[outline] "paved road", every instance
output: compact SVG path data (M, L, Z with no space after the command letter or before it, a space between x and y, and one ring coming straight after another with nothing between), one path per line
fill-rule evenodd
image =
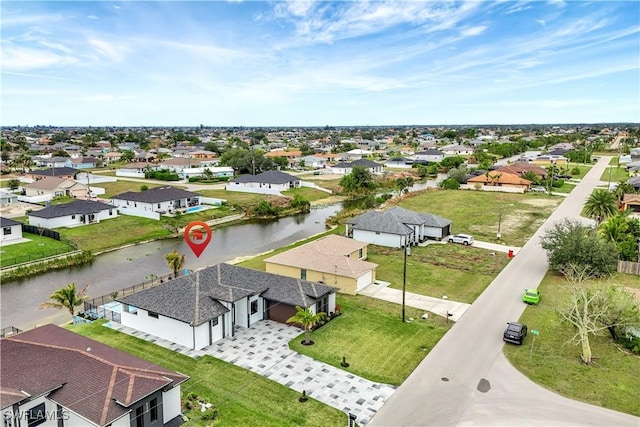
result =
M609 160L603 157L522 249L468 310L382 408L369 425L374 426L400 426L503 425L552 426L561 425L640 426L639 418L563 398L531 382L511 366L502 354L502 334L505 324L520 317L525 306L521 301L522 289L537 287L547 271L546 255L539 244L539 238L546 227L565 217L578 217L584 202L596 185Z

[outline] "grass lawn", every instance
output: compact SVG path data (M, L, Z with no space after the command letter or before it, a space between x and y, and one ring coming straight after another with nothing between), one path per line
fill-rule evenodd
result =
M536 338L531 362L529 359L531 336L527 337L524 347L505 345L504 352L513 365L535 382L564 396L611 409L640 416L640 389L638 385L638 375L640 371L640 356L626 354L615 346L608 334L590 338L594 361L590 367L582 363L580 357L581 347L567 342L575 335L572 326L562 322L554 310L554 302L561 287L567 285L562 278L548 274L539 287L543 296L540 305L527 307L520 321L541 332ZM637 276L617 274L611 281L629 287L640 288L640 281Z
M408 197L399 202L399 206L420 212L432 213L452 220L451 232L473 234L476 240L494 242L496 238L499 221L501 226L502 239L507 245L522 246L542 224L544 221L563 200L560 196L549 196L541 194L522 194L496 193L468 190L453 190L431 189ZM500 210L502 198L502 217L500 222Z
M304 180L314 183L323 188L331 190L335 193L341 188L339 184L342 178L332 179L320 179L319 180L317 176L313 177L304 178Z
M407 271L406 290L410 292L439 298L445 295L451 300L468 303L472 303L484 290L509 261L505 253L497 253L492 257L491 251L454 244L432 244L425 247L413 247L407 259ZM368 261L379 264L376 274L377 279L390 282L390 287L402 290L404 263L403 252L398 249L369 245Z
M133 191L137 192L141 191L141 187L145 185L149 188L161 187L163 185L151 183L146 183L130 181L116 181L118 182L101 183L91 184L92 187L99 187L105 189L105 194L98 196L101 198L107 199L111 199L113 196L121 194L129 191ZM167 185L175 186L173 183L167 182L166 186Z
M629 173L625 170L624 165L618 167L614 164L607 167L604 171L600 179L602 181L609 182L609 176L612 183L617 183L621 181L626 181L629 177ZM611 171L611 177L609 174Z
M132 243L136 243L146 240L169 236L172 233L162 227L162 222L150 219L139 217L121 215L116 218L101 221L100 223L70 228L60 228L56 229L62 237L73 242L81 249L90 251L94 253L108 249ZM100 239L95 237L100 235Z
M304 337L304 333L289 343L291 349L336 367L373 381L397 385L402 383L448 330L445 319L433 315L427 320L422 320L423 311L407 307L406 316L417 320L402 324L401 319L401 305L362 296L337 295L343 314L311 334L311 338L316 343L312 346L304 346L300 343ZM343 356L350 365L347 369L340 366Z
M181 389L183 400L191 391L214 405L218 411L218 417L215 422L215 426L342 426L347 420L346 414L310 398L305 404L297 402L300 394L264 377L209 356L193 359L143 340L100 326L99 321L91 324L68 326L68 329L164 367L190 376L190 380L182 384ZM191 420L184 426L200 426L209 424L199 419L199 411L190 411L187 415Z
M552 187L551 190L552 192L565 193L569 193L574 189L576 185L572 183L565 181L562 187Z
M282 192L284 196L292 198L297 194L299 194L303 197L310 202L312 202L330 197L331 197L331 194L315 189L307 187L301 187Z
M260 194L229 191L222 189L211 189L209 190L199 190L196 192L206 197L218 198L226 200L228 205L254 205L265 199L265 195Z
M576 167L578 167L580 171L580 173L575 175L571 174L572 178L579 179L583 179L586 174L586 173L590 171L592 167L591 165L577 164L569 164L568 166L568 170L571 171Z
M72 247L66 242L57 240L35 234L27 233L23 232L23 237L30 240L29 242L7 245L3 245L0 251L0 266L4 267L20 263L32 261L55 255L72 251L76 249Z

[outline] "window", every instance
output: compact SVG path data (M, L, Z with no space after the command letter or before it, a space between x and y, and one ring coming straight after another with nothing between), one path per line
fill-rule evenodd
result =
M219 321L217 317L211 320L211 326L214 327L218 325Z
M303 280L307 280L307 270L305 269L301 269L301 279Z
M33 427L41 424L47 421L46 414L45 403L42 403L28 410L28 427Z
M148 311L148 316L154 318L158 319L157 318L159 317L157 313L150 311Z
M11 227L4 227L3 230L3 235L8 235L12 234L12 230Z
M158 420L158 400L159 399L155 398L150 400L149 404L150 420L152 423Z
M112 216L113 214L113 210L111 209L109 209L109 215Z
M358 257L361 258L363 257L363 250L361 247L358 252Z
M135 426L138 427L144 427L144 407L142 406L138 406L140 407L136 408L135 415Z
M161 203L158 203L157 206L157 208L161 208Z
M74 213L72 216L71 214L71 219L75 219L76 217L76 216Z
M375 232L376 235L380 235L380 232Z
M255 301L251 301L250 309L251 313L251 315L256 314L258 311L258 300L253 300Z

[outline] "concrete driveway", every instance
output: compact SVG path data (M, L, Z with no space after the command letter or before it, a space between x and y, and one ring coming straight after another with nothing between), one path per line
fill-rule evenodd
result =
M373 419L370 425L383 426L519 425L536 426L577 425L620 426L640 426L640 418L564 398L533 383L513 368L502 354L502 333L507 322L519 319L525 307L521 300L522 288L537 288L548 268L546 256L538 241L546 228L565 217L577 218L585 202L611 158L603 157L505 268L399 388Z

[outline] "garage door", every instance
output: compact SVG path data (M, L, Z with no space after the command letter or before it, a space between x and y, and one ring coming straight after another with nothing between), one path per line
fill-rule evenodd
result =
M267 301L267 318L281 323L286 323L286 320L290 318L296 314L296 310L293 306L286 304L273 301Z

